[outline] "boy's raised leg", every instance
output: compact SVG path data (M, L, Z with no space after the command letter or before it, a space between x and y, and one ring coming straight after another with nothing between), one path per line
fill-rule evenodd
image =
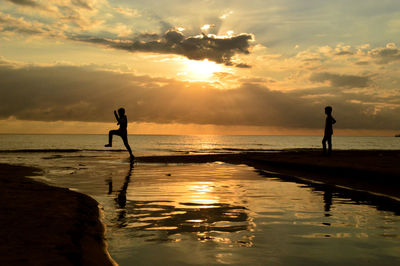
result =
M107 147L112 147L112 141L113 135L118 135L118 130L110 130L109 133L109 143L104 146Z

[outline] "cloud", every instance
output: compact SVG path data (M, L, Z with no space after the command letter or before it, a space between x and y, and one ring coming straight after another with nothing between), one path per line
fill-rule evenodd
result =
M400 61L400 49L396 47L396 45L392 43L390 43L384 48L380 48L372 49L368 54L379 61L376 61L380 64L385 64Z
M340 55L338 56L343 55L353 55L354 53L350 51L341 51L339 52L338 52L334 55Z
M55 1L55 5L60 7L62 6L66 6L70 4L74 5L73 6L90 10L93 10L91 1L85 0L71 0L69 1L65 1L61 2L59 1ZM33 0L6 0L13 3L17 5L25 6L30 7L45 7L43 4L43 6L37 2ZM50 4L52 3L47 3Z
M121 23L117 23L112 26L103 25L105 21L93 19L90 15L96 13L88 4L87 8L75 9L67 6L57 6L58 23L44 23L34 20L27 20L23 17L15 17L9 14L0 13L0 32L7 32L18 33L24 35L34 35L52 38L70 39L71 40L94 44L99 44L108 47L133 52L140 52L181 55L193 60L202 60L207 59L211 61L229 66L235 66L239 68L250 68L250 65L240 61L240 60L234 56L241 54L249 54L253 35L244 33L238 35L222 36L218 36L211 34L205 34L193 36L185 36L179 29L172 29L168 30L162 35L155 33L135 33L128 27ZM87 37L78 34L82 31L97 30L103 29L102 35L123 37L130 36L134 36L130 39L124 38ZM83 6L86 2L80 1L75 3ZM163 27L167 26L164 22Z
M219 17L222 21L223 20L227 18L234 13L233 11L229 11L225 13Z
M342 74L337 74L326 72L323 72L319 73L313 73L310 78L310 81L315 82L323 82L327 81L331 83L329 84L334 87L360 88L363 88L368 87L371 81L369 77L365 76L348 75Z
M125 7L124 8L120 7L116 8L112 8L119 13L129 17L138 17L140 16L140 12L138 10Z
M39 5L38 3L32 0L6 0L8 1L18 5L33 7L38 7Z
M251 65L249 65L244 63L241 63L234 65L239 68L251 68Z
M234 90L220 90L213 88L204 88L204 84L192 84L189 89L187 83L169 79L151 78L147 76L135 76L112 72L93 70L85 68L61 66L47 67L29 67L15 69L0 67L0 96L8 101L0 107L0 119L14 116L19 119L49 121L63 120L68 121L106 122L112 120L112 110L124 105L131 115L129 121L163 123L186 123L228 125L253 125L284 124L289 127L302 126L304 122L286 112L279 114L279 110L283 107L292 105L296 106L295 111L297 115L308 113L313 116L305 102L292 96L277 92L273 92L262 86L248 84Z
M161 36L154 34L150 35L146 36L146 40L118 40L106 38L82 37L73 38L74 40L104 45L116 49L125 50L131 52L147 52L167 54L174 54L181 55L193 60L201 60L205 59L230 66L234 65L238 67L250 67L242 63L236 63L231 59L237 54L249 54L250 43L253 39L251 34L244 33L234 36L219 37L214 35L189 36L189 37L184 36L182 32L174 29L170 29L165 34ZM151 36L153 40L147 40Z
M43 1L20 0L16 1L12 0L12 2L19 2L19 5L34 8L28 11L19 12L19 10L11 11L5 10L3 14L0 11L0 16L7 16L12 19L18 21L22 20L26 23L34 24L36 26L30 32L24 32L17 30L21 27L6 27L2 31L11 32L15 32L20 34L35 35L43 35L47 37L55 37L45 33L50 29L58 32L62 35L72 35L89 30L106 31L107 26L99 27L106 22L106 16L99 14L101 10L108 8L107 1L83 0L67 0ZM114 25L108 27L112 31Z
M76 6L79 7L84 8L90 10L92 10L91 4L87 1L83 0L71 0L71 3Z
M151 32L147 34L133 31L126 16L136 18L141 16L137 10L126 7L113 7L108 3L103 1L97 2L86 0L62 0L51 2L45 5L33 0L9 0L19 5L32 6L40 6L40 10L30 11L33 15L20 14L13 12L6 14L0 12L0 32L15 33L23 35L34 35L46 37L60 37L65 40L66 36L71 40L101 45L131 52L142 52L181 55L193 60L202 60L206 59L229 66L236 66L240 68L250 68L249 64L240 61L235 55L250 53L251 43L254 39L253 34L243 33L236 35L223 36L217 35L221 20L217 18L209 18L210 22L207 34L196 35L199 29L185 31L185 36L179 28L174 28L171 23L152 13L143 11L145 16L136 21L142 27L151 22L156 22L157 25L151 25L157 33Z
M334 115L338 122L337 127L355 129L398 129L400 106L395 104L377 106L366 101L373 101L375 96L364 95L365 100L352 100L352 95L337 93L327 97L314 93L321 91L317 88L301 91L280 92L271 90L258 80L247 80L236 88L228 90L221 90L204 83L192 83L163 78L155 78L102 70L86 67L56 65L54 66L14 65L10 62L2 62L0 66L0 98L4 99L0 108L0 120L12 117L23 120L56 121L113 122L112 110L122 106L126 108L130 122L198 124L263 126L274 126L290 128L322 128L324 120L323 107L331 104L334 108ZM336 91L326 87L327 94ZM306 98L314 94L315 98Z
M27 35L38 35L52 37L61 37L62 33L51 27L40 22L34 21L26 21L23 17L17 18L12 16L8 14L4 14L0 12L0 32L14 32Z
M369 65L371 63L367 61L357 61L359 62L355 62L355 64L361 66L365 65Z
M6 32L17 33L23 35L35 35L49 38L64 39L66 35L71 36L83 31L96 28L104 22L103 20L99 20L94 17L96 10L82 7L81 8L77 8L71 5L69 6L60 4L55 6L53 2L53 5L41 6L34 11L43 19L35 19L35 17L13 15L0 12L0 32ZM118 26L113 28L113 30L119 30Z

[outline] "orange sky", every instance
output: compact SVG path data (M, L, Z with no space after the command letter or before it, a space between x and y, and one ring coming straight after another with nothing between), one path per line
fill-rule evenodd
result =
M0 110L0 133L106 133L114 124L113 110L125 107L130 125L129 132L133 134L191 134L320 135L324 124L324 107L331 104L336 121L335 132L339 135L394 135L400 131L400 74L399 23L397 11L400 7L399 1L387 1L384 6L375 1L338 1L334 3L309 1L261 1L232 2L227 7L223 1L195 2L168 1L168 6L154 1L109 1L105 0L81 1L57 0L51 2L31 0L7 0L0 6L0 96L2 103Z

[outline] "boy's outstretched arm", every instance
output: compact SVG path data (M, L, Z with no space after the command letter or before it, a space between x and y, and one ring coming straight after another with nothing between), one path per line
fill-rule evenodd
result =
M121 124L120 123L120 118L119 118L117 113L115 109L114 112L114 114L117 121L118 121L117 125Z
M332 116L332 124L335 124L336 122L336 121Z

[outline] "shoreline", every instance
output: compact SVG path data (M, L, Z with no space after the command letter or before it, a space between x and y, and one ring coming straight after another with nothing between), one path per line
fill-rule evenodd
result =
M101 213L97 201L86 195L66 189L52 186L33 180L27 176L33 176L41 170L37 168L4 164L0 164L0 224L1 228L0 235L3 243L0 247L0 262L9 265L23 264L36 265L116 265L108 253L104 235L104 226L100 220Z
M341 150L335 151L329 156L323 156L320 150L312 150L300 149L298 150L285 150L278 152L248 152L233 154L182 155L160 156L146 156L136 158L136 162L143 163L209 163L217 161L234 164L245 164L254 168L268 173L280 175L284 179L295 179L295 180L326 184L326 185L349 189L387 197L400 201L400 192L397 187L400 183L400 150Z

